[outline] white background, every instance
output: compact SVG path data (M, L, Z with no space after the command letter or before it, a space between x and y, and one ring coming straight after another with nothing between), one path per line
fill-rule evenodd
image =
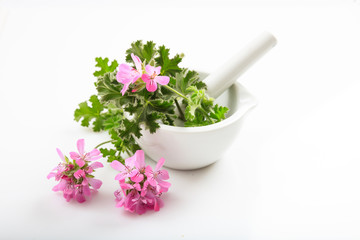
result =
M0 217L0 239L122 239L136 238L161 239L217 239L221 237L225 239L360 239L360 106L360 1L201 1L176 2L154 1L123 2L119 1L0 1L0 124L1 128ZM100 56L124 62L124 53L133 40L153 40L170 48L172 53L184 52L185 56L182 66L211 72L255 36L265 30L272 32L278 38L278 45L241 77L240 81L258 99L259 104L249 115L238 137L222 160L206 168L194 171L178 171L169 169L172 186L164 196L165 206L158 212L148 212L140 217L114 207L113 191L119 186L113 179L116 173L108 166L95 172L104 185L91 201L81 204L75 202L67 203L61 195L50 191L55 181L46 179L47 174L60 161L54 148L59 147L65 153L75 150L77 138L85 138L87 151L108 138L106 133L94 133L73 121L73 110L96 91L93 85L94 58Z

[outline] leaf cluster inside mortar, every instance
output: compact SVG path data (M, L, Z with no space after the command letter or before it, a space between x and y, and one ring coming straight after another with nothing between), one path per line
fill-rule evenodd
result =
M214 100L206 95L206 85L199 78L199 73L179 66L184 54L177 54L170 58L169 49L164 46L157 47L151 40L144 44L140 40L131 44L131 48L126 51L126 60L129 64L133 64L131 54L137 55L144 65L148 64L155 67L161 66L160 74L171 78L168 84L157 88L156 92L149 92L141 82L129 87L128 91L123 95L121 91L124 85L118 81L116 77L118 62L115 60L110 63L108 58L96 58L96 65L99 69L93 73L97 80L95 84L98 94L92 95L88 101L80 103L74 114L75 120L80 121L82 126L91 127L95 131L107 130L111 138L109 142L113 143L113 148L100 148L103 155L110 162L114 160L124 161L122 153L132 155L141 148L136 144L136 138L140 138L142 127L153 133L160 127L159 123L170 125L175 125L175 120L180 119L186 127L192 127L203 126L219 122L225 118L228 108L214 104Z

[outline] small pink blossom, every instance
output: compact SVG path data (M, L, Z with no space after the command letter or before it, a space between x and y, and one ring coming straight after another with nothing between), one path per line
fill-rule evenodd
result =
M61 151L57 148L57 152L60 157L62 161L57 167L53 169L53 172L49 173L47 177L49 179L55 177L55 181L60 181L57 185L53 187L52 191L62 191L64 197L68 203L71 199L75 199L81 203L86 201L86 197L91 197L91 193L95 192L101 187L102 183L100 180L94 178L92 174L95 169L103 167L103 164L99 162L92 162L90 165L90 161L93 161L102 157L101 153L97 153L98 149L95 149L89 153L84 153L84 140L80 139L77 143L79 154L73 152L69 154L73 157L73 162L70 162L68 158L63 155Z
M122 95L124 95L128 88L130 84L135 83L142 75L142 63L139 57L135 55L132 52L131 56L135 64L136 69L133 68L126 64L120 64L118 70L116 77L117 81L123 84L124 84L123 88L121 91Z
M85 163L85 161L94 161L99 159L102 157L101 152L97 149L93 149L91 152L87 153L84 152L84 139L79 139L77 142L77 148L79 152L78 153L74 152L70 152L70 155L71 159L75 160L77 165L78 164L81 167L83 167Z
M167 85L169 82L170 78L167 76L158 76L160 73L161 68L160 66L156 67L154 67L150 65L146 65L145 69L146 73L144 74L142 74L142 79L146 84L146 89L150 92L155 92L157 89L157 83L161 84L162 85Z
M158 191L161 192L167 192L169 187L172 185L168 182L164 181L169 179L169 175L167 171L165 170L161 170L162 167L165 161L164 158L161 158L158 162L155 168L155 171L152 170L151 166L147 166L145 172L146 177L147 175L147 180L150 185L154 187L158 187Z
M167 171L161 169L164 163L164 158L160 159L154 171L152 171L151 167L145 165L145 159L143 150L138 150L133 156L125 160L125 165L117 161L113 161L111 165L114 169L120 171L120 173L116 175L115 180L119 180L120 188L114 192L116 207L124 207L126 211L134 212L138 214L142 214L149 210L159 211L163 204L161 197L162 193L167 191L171 184L164 181L169 179L169 175Z
M110 165L113 168L118 171L120 171L120 173L115 176L115 180L117 180L121 181L129 177L131 177L135 175L136 173L134 159L135 161L135 155L131 157L126 159L125 161L125 165L116 160L112 161Z

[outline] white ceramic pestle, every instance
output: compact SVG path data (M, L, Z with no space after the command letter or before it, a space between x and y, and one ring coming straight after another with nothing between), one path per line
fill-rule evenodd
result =
M271 34L267 32L264 32L252 41L237 53L224 64L204 79L204 82L208 85L207 94L215 99L223 93L227 89L236 82L236 81L240 76L243 73L254 63L273 47L275 46L277 41L275 37Z

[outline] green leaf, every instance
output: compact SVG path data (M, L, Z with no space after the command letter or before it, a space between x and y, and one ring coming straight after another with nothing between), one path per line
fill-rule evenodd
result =
M159 54L159 57L155 58L156 63L160 66L161 66L161 75L174 76L177 72L181 72L182 70L178 65L182 60L182 56L181 56L178 54L177 54L172 58L169 57L169 49L168 49L164 46L160 46L158 50Z
M120 113L110 114L106 115L105 119L103 123L104 128L105 130L116 129L120 127L121 126L121 122L123 118L123 115L119 112Z
M192 86L199 81L199 74L196 72L185 69L179 73L176 73L175 77L176 81L176 88L182 92L183 93L187 93L187 89L191 86Z
M120 106L125 103L123 102L130 101L127 96L128 95L124 96L121 94L121 90L123 86L123 85L116 80L115 73L107 73L103 76L98 77L98 82L97 80L96 87L98 92L98 96L102 97L101 98L101 102L102 102L106 105L110 104L114 104L118 106Z
M93 125L93 129L95 132L99 132L100 131L104 128L103 123L104 123L104 119L102 117L98 117L94 120Z
M198 90L206 90L206 84L201 81L197 72L187 69L183 68L182 71L175 74L175 77L171 77L170 80L169 86L173 88L184 95L188 96L192 94L193 90L189 87L195 87L197 91ZM168 94L169 95L168 91L165 91L164 94Z
M100 70L94 72L93 75L96 77L101 76L108 72L114 72L118 65L119 65L116 60L113 60L111 64L109 65L108 66L109 60L108 58L104 58L98 57L94 59L97 63L95 66L100 68Z
M141 40L139 40L137 41L132 43L131 46L132 47L127 50L126 51L126 62L131 63L133 63L131 56L132 53L137 56L139 57L142 62L146 61L146 63L149 63L155 56L157 52L155 47L156 45L154 42L150 41L149 41L144 45Z
M186 108L185 109L185 116L186 120L191 121L193 121L195 118L195 112L200 106L200 104L195 104L197 103L190 102Z
M151 114L147 114L145 123L146 129L149 129L150 133L155 133L156 131L160 126L157 120L161 119L161 115L160 114L156 112L152 112Z
M225 119L226 118L225 115L228 111L229 109L227 107L219 106L217 103L213 109L214 112L210 113L210 116L218 122L220 122L220 121Z
M124 126L122 131L119 133L121 134L120 136L121 138L130 139L132 134L138 138L139 138L143 135L140 133L141 129L141 128L138 121L134 120L124 119L123 122Z
M114 149L110 149L103 148L99 149L105 159L106 157L108 162L112 162L112 161L116 160L124 164L125 162L124 158L121 156L120 152Z
M82 118L81 125L87 127L89 126L91 121L94 120L93 125L93 130L95 131L99 131L104 128L103 127L102 122L103 124L103 118L101 114L104 109L104 107L100 102L96 95L92 95L89 100L91 104L91 106L89 106L87 101L83 102L79 104L79 108L76 109L74 113L74 117L75 121L80 121Z

